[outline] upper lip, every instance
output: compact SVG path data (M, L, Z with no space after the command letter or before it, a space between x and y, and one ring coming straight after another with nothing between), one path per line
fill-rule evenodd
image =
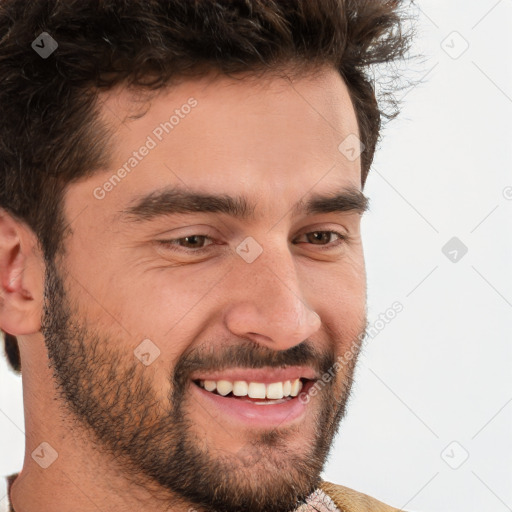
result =
M195 372L192 376L192 380L210 380L214 381L225 380L232 382L237 381L255 382L269 384L275 382L279 382L301 378L312 380L318 379L318 374L313 368L304 366L291 366L282 368L261 368L257 369L239 368L231 368L222 370L214 371Z

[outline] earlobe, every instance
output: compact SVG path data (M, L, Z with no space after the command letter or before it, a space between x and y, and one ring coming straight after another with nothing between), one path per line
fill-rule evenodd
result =
M44 274L42 268L42 260L38 254L37 247L37 239L30 228L4 211L0 209L0 328L9 334L16 335L30 334L40 330L40 322Z

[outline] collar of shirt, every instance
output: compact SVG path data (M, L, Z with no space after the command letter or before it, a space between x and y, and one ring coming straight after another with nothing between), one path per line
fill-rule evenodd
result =
M340 512L336 505L328 495L321 489L317 489L307 498L306 503L297 508L295 512Z

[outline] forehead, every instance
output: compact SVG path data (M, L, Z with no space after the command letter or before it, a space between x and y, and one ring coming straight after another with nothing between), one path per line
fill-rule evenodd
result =
M271 107L274 112L286 112L290 105L297 109L297 96L302 99L304 107L309 106L309 110L323 116L333 129L347 128L356 120L349 117L354 114L349 94L345 82L337 70L326 65L307 69L301 74L296 70L287 75L286 70L255 74L249 73L228 76L217 71L210 71L198 77L182 78L155 91L127 87L122 84L114 89L99 94L99 100L104 116L114 122L129 119L137 121L138 117L151 119L153 113L164 114L158 109L180 105L192 96L201 100L202 108L206 115L209 110L228 112L230 108L236 105L239 116L250 113L254 107L259 108ZM304 109L300 109L296 112L302 116L306 113ZM339 118L340 108L343 112L343 117ZM272 112L262 110L262 114L268 114ZM352 125L352 129L357 129L357 125Z
M335 69L323 68L315 73L292 79L273 76L246 76L230 77L218 75L186 80L148 95L121 88L102 95L99 106L102 118L114 132L110 167L99 171L88 185L89 197L92 187L102 186L119 170L124 168L121 180L115 179L102 206L109 204L122 208L136 198L167 186L179 186L211 193L250 196L260 192L259 202L264 205L261 195L265 194L269 203L280 204L284 197L293 197L295 202L301 199L306 190L315 188L318 193L345 188L360 188L360 160L347 158L338 148L347 137L358 137L356 117L346 85Z

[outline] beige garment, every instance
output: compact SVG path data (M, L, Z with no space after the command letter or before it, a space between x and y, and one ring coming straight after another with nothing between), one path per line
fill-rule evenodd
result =
M406 512L401 510L387 505L367 495L346 487L328 482L323 481L319 488L326 493L332 500L338 508L340 512Z

